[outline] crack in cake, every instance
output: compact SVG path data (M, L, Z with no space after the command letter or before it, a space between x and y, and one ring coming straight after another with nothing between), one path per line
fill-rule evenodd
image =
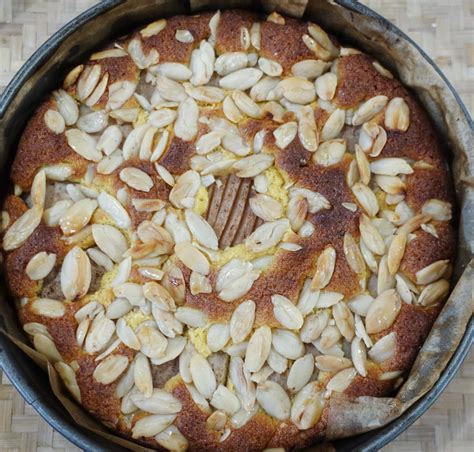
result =
M4 268L10 292L18 302L19 317L36 350L48 358L75 399L113 431L151 447L178 450L253 450L304 447L325 437L331 400L363 396L388 397L402 384L448 294L454 244L450 177L440 141L420 105L390 72L370 56L341 45L317 25L271 13L264 21L251 12L233 10L161 19L102 49L68 73L62 86L46 98L31 117L20 140L10 176L14 185L2 212Z

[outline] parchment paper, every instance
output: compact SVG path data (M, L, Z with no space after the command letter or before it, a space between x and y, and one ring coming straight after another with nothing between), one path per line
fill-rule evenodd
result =
M207 9L238 7L243 8L258 8L266 12L277 11L296 17L302 16L317 23L349 45L362 49L376 57L418 95L452 152L452 165L459 213L459 239L453 279L455 286L421 350L408 378L394 398L361 397L355 400L331 399L329 409L328 428L326 434L328 440L350 436L385 425L400 415L431 389L453 354L463 335L473 310L473 296L474 262L472 258L474 245L474 142L472 125L464 114L457 100L440 76L426 61L412 43L387 28L387 23L373 17L365 16L350 10L331 0L264 0L257 2L246 0L190 0L190 11L195 13ZM112 434L101 424L91 418L68 394L54 368L45 361L43 357L16 337L8 334L9 338L22 350L39 364L47 368L50 382L55 395L79 425L120 446L138 451L150 450ZM183 2L154 0L154 17L147 17L148 21L175 13L185 7ZM10 332L16 329L7 322L5 328ZM136 4L143 8L147 3L137 0ZM127 4L121 4L116 10L127 8Z

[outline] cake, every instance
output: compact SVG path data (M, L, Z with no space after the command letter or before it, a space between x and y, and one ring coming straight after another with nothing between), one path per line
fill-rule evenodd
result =
M68 73L61 86L45 98L32 115L20 139L11 171L12 190L3 203L2 220L4 274L11 294L17 302L19 319L33 346L51 362L73 398L115 433L152 448L176 450L251 450L303 448L326 438L329 405L339 399L392 396L404 381L448 294L455 239L452 223L452 185L442 143L417 99L375 58L340 43L315 24L272 13L265 18L240 9L160 19L103 48Z

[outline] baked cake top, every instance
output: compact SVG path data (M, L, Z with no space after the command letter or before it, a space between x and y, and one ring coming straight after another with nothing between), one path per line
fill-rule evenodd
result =
M318 26L272 13L264 20L250 12L234 10L158 20L96 53L68 74L62 87L49 95L34 113L21 138L11 174L15 192L6 199L2 216L5 272L11 293L19 300L19 316L36 349L52 362L68 389L86 409L115 431L150 446L173 449L255 450L273 447L302 447L325 436L329 406L334 397L389 396L404 380L448 293L454 241L449 173L439 140L421 107L393 75L372 57L339 44Z

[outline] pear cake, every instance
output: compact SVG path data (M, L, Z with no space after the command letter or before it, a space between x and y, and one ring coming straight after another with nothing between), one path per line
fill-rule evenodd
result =
M32 115L20 139L11 172L12 190L3 203L2 222L4 272L10 293L17 301L19 319L34 348L51 362L73 398L115 433L152 448L177 450L250 450L301 448L325 439L335 402L366 396L383 397L394 395L406 377L448 294L455 239L452 223L452 187L444 149L428 117L412 94L373 57L338 42L315 24L272 13L266 18L247 11L232 10L160 19L102 48L68 73L62 85L44 99Z

